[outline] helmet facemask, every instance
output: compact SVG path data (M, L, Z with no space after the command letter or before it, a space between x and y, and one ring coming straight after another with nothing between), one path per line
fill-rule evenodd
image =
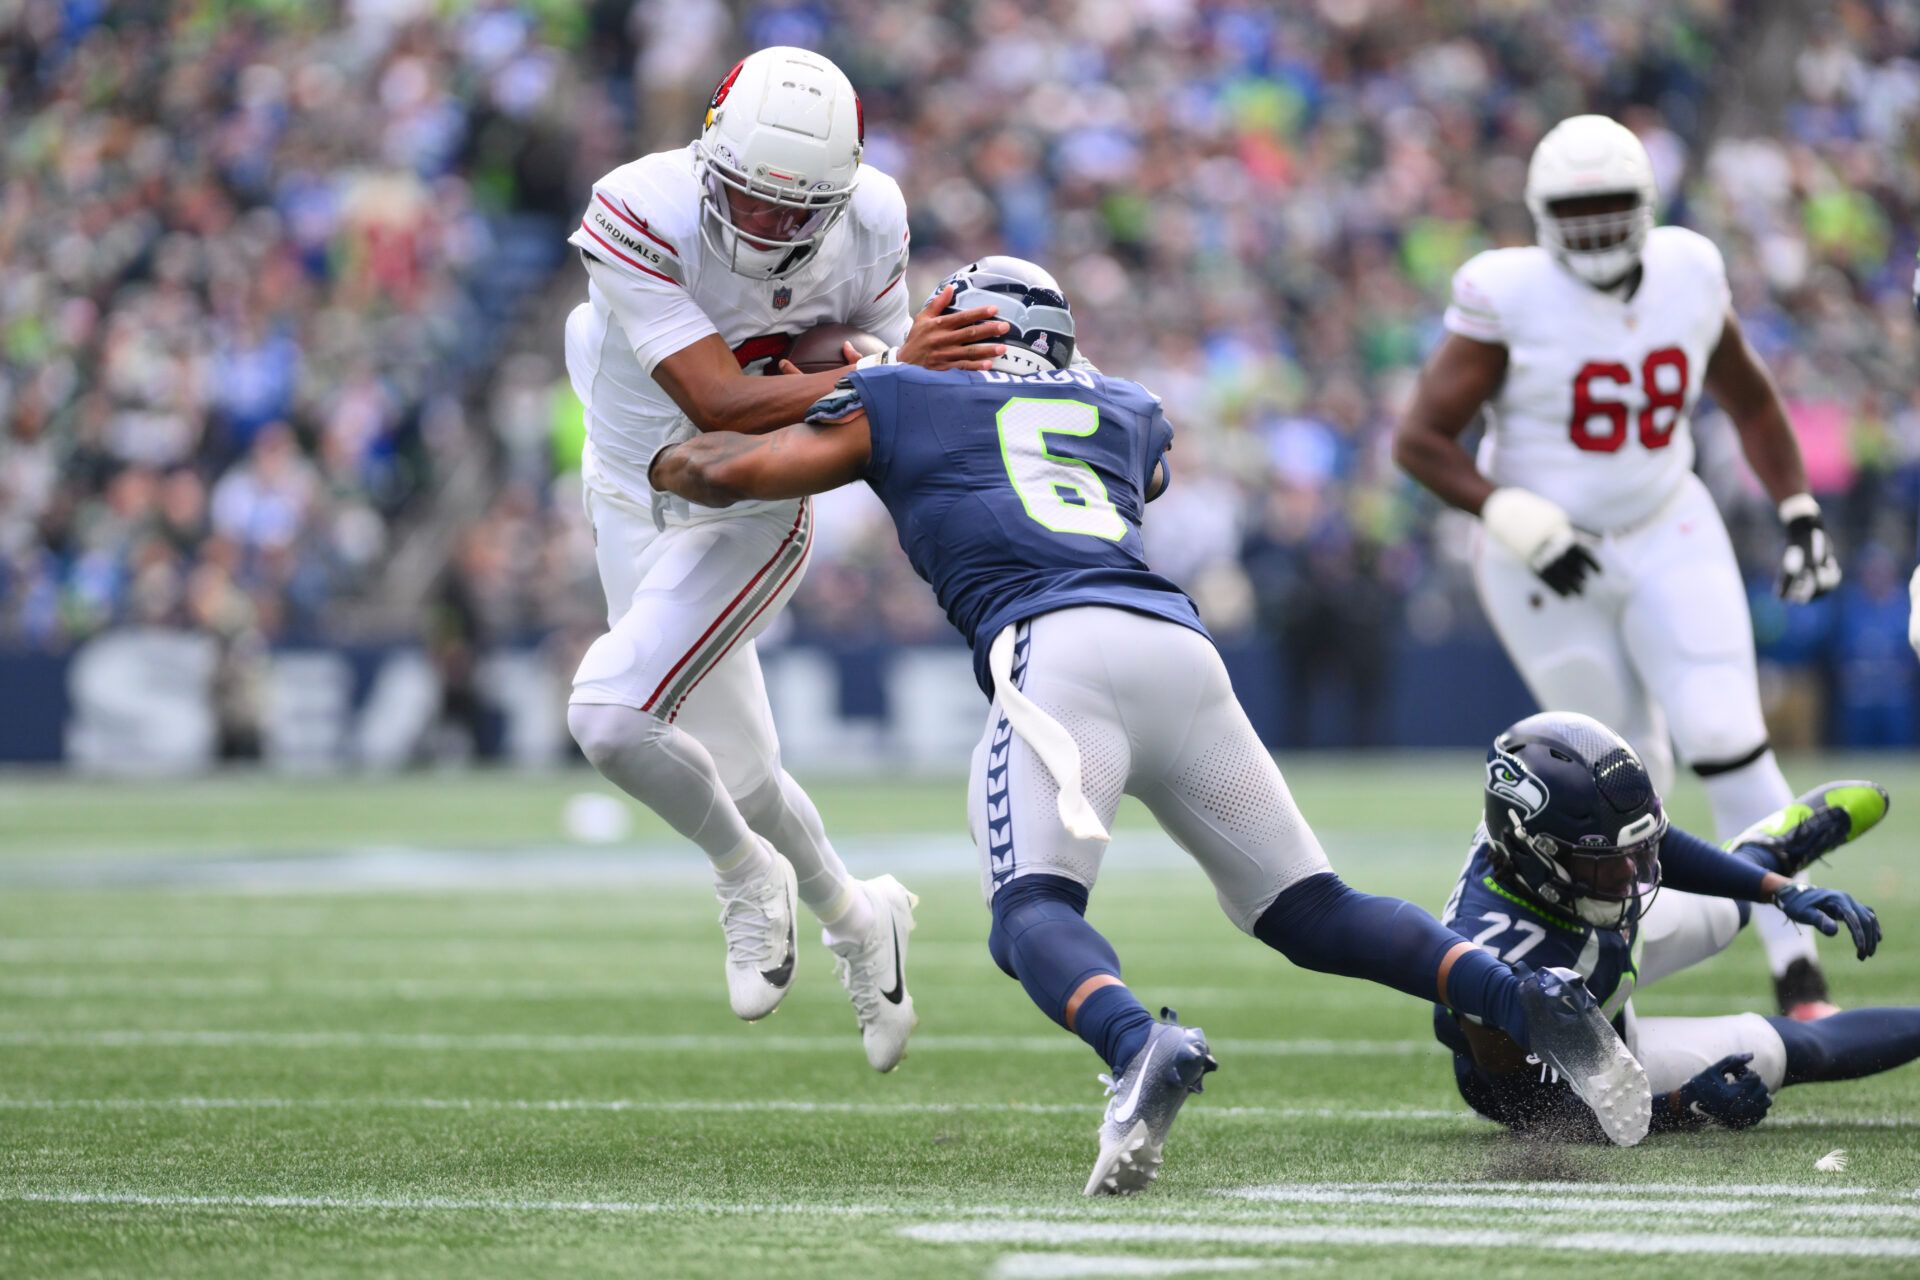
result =
M1658 853L1669 824L1663 812L1647 814L1621 830L1612 844L1590 836L1587 843L1572 844L1543 832L1528 832L1516 813L1511 814L1512 830L1500 844L1520 871L1520 862L1528 863L1520 878L1534 894L1552 907L1570 912L1586 923L1599 929L1618 930L1642 916L1658 891L1660 876Z
M704 142L696 148L696 166L702 179L701 232L705 245L735 273L755 278L776 279L791 274L812 259L819 243L849 207L854 188L852 182L839 188L820 183L815 190L803 192L779 185L770 174L757 178L734 166L723 147L710 149ZM756 201L758 209L778 214L750 230L736 224L736 205Z
M1593 286L1606 289L1623 281L1638 264L1647 237L1653 225L1653 210L1640 192L1623 192L1550 200L1534 211L1540 241L1574 274Z

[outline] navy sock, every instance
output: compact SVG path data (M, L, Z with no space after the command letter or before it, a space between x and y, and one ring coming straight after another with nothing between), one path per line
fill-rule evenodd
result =
M1089 978L1099 975L1120 976L1119 959L1106 939L1083 918L1088 896L1086 888L1064 877L1036 874L1016 878L997 891L992 902L993 925L988 948L1001 969L1021 982L1033 1002L1056 1023L1078 1035L1118 1073L1144 1041L1155 1020L1125 985L1109 985L1095 990L1081 1004L1070 1028L1066 1018L1067 1001Z
M1300 967L1373 981L1431 1003L1439 999L1438 969L1444 955L1464 940L1420 908L1401 899L1358 893L1330 871L1311 876L1285 890L1255 923L1254 935ZM1449 974L1447 1001L1449 1006L1508 1032L1525 1047L1524 1022L1518 1003L1518 980L1509 967L1478 947L1462 952Z
M1096 1051L1116 1075L1144 1047L1154 1023L1153 1017L1125 985L1110 985L1096 989L1082 1002L1076 1013L1073 1031Z
M1882 1072L1920 1058L1920 1008L1889 1007L1848 1010L1807 1023L1781 1017L1766 1018L1779 1034L1786 1048L1785 1085L1849 1080Z

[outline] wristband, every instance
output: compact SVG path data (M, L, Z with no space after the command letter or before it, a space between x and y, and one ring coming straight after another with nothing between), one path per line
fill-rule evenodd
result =
M865 356L856 361L852 368L859 369L864 369L898 362L900 347L892 346L881 352Z
M1820 519L1821 510L1817 501L1810 493L1802 492L1791 496L1779 503L1777 510L1779 518L1783 524L1789 524L1798 519Z

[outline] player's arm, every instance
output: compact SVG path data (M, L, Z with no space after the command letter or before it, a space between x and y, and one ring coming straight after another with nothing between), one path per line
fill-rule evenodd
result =
M1810 495L1802 454L1775 382L1748 342L1735 314L1728 308L1719 340L1710 356L1704 376L1704 387L1732 420L1746 458L1776 506L1789 538L1777 587L1781 597L1795 603L1804 603L1837 588L1842 576L1816 500Z
M1475 340L1457 333L1449 333L1421 371L1413 400L1393 434L1393 460L1414 479L1450 505L1477 516L1495 487L1478 469L1471 455L1460 445L1460 438L1499 389L1505 375L1509 355L1505 346Z
M661 360L652 375L698 429L704 432L764 433L802 420L811 405L830 392L841 374L838 370L764 378L744 375L731 351L717 334L712 334ZM1005 347L991 340L1005 332L1006 324L993 318L998 308L987 306L941 315L953 295L950 288L938 293L914 319L897 359L932 369L986 370Z
M724 507L740 501L792 498L824 492L859 479L864 474L870 455L870 436L865 411L859 411L837 424L801 423L760 435L719 432L707 433L663 449L654 456L649 478L653 486L704 506Z
M1844 892L1801 884L1767 867L1773 852L1761 839L1750 842L1756 847L1744 854L1740 844L1732 854L1701 838L1672 827L1662 839L1660 853L1662 886L1694 894L1776 905L1789 918L1834 937L1844 923L1862 961L1874 953L1883 934L1875 912Z
M1482 474L1459 440L1502 384L1509 360L1507 347L1451 331L1422 370L1412 403L1394 430L1393 458L1409 475L1448 504L1481 517L1489 534L1525 563L1558 595L1579 595L1587 575L1599 571L1598 562L1577 539L1568 516L1556 503L1522 488L1497 488ZM1456 308L1460 307L1460 284L1456 284Z

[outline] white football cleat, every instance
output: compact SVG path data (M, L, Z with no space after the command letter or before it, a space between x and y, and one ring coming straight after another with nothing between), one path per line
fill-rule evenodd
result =
M764 879L737 886L718 884L715 893L722 905L721 920L727 943L726 975L731 1008L737 1016L752 1023L774 1012L791 986L796 965L795 922L797 907L797 881L793 868L783 856L769 850L772 866Z
M905 1054L908 1039L917 1023L913 1000L906 990L904 975L909 935L915 926L913 910L920 900L889 874L858 884L874 906L874 922L865 940L835 942L823 931L823 940L835 955L835 972L848 993L857 1016L868 1061L875 1071L892 1072Z

